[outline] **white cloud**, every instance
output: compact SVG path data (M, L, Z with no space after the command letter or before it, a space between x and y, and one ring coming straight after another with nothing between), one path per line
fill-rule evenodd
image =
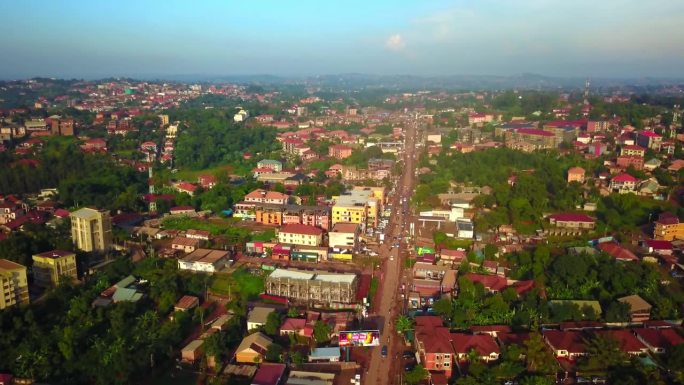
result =
M406 44L401 34L393 34L386 40L385 45L386 48L393 51L401 51L405 48Z

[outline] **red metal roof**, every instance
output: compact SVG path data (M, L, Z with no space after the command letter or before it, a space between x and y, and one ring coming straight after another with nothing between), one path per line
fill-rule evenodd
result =
M280 228L279 232L282 233L305 234L306 235L322 235L323 231L322 229L312 226L301 224L289 224Z
M450 336L452 345L455 353L460 354L468 354L473 348L481 356L488 356L492 353L500 353L499 347L493 337L487 334L478 334L474 335L459 333L451 333Z
M584 341L581 333L573 331L545 330L542 334L554 350L565 350L569 353L585 353L585 348Z
M520 134L528 135L543 136L549 137L556 136L553 132L541 130L540 129L520 128L521 129L516 129L516 132Z
M627 173L622 173L612 178L613 183L614 182L632 182L636 183L638 180L634 177Z
M652 131L643 131L639 133L639 135L654 138L659 138L662 136Z
M629 331L624 329L620 330L603 330L594 332L598 335L606 336L615 340L619 343L621 350L626 353L637 353L645 351L647 349L645 345L640 341L636 337L636 336Z
M251 382L252 385L277 385L280 381L285 371L286 365L277 363L262 363L260 366Z
M634 261L638 260L636 255L630 251L613 242L603 242L605 243L600 243L597 247L611 256L619 260L628 261Z
M558 222L558 221L563 222L581 222L594 223L595 219L585 214L575 213L559 213L555 214L549 215L549 219L553 219Z

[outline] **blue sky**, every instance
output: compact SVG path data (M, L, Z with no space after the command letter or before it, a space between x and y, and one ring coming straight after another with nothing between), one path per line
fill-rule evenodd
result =
M183 74L220 75L263 74L286 75L310 75L354 72L376 74L448 75L455 74L513 75L527 72L558 76L623 77L684 77L684 30L681 26L684 4L682 0L485 0L442 1L438 0L352 0L338 1L332 0L162 1L142 0L134 1L0 0L0 53L0 78L39 76L74 77L132 76L157 76Z

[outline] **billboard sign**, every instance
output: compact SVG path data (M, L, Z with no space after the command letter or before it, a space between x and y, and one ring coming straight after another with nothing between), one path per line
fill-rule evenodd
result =
M422 256L424 254L435 254L435 252L434 248L426 247L421 247L417 246L416 249L416 253L418 256Z
M379 346L380 342L380 334L379 330L364 330L360 331L341 331L339 334L339 347L360 347Z

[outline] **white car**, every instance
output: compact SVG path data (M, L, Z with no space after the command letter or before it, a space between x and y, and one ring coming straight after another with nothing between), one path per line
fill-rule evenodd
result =
M390 256L390 261L394 261L394 257L392 256Z

